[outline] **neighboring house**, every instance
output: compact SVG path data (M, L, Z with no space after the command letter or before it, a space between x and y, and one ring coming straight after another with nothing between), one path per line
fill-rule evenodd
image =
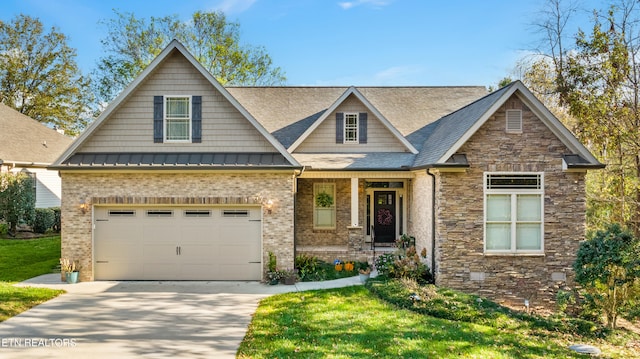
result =
M415 236L418 252L425 248L437 284L521 303L524 297L536 304L552 301L558 288L572 283L572 262L585 229L585 170L603 167L519 81L491 93L480 87L223 87L175 40L162 52L53 165L62 175L62 255L80 262L82 280L134 279L235 280L262 280L269 252L277 254L279 268L293 268L295 254L308 253L327 259L372 259L371 238L374 232L376 242L392 242L404 232Z
M61 195L61 180L56 170L48 170L47 166L51 165L74 140L60 133L5 105L0 103L0 154L0 172L26 172L35 179L35 204L37 208L59 207Z

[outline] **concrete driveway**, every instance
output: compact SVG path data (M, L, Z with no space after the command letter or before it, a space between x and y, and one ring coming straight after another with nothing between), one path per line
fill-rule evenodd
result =
M68 292L0 324L0 358L140 358L233 358L260 300L272 294L285 292L346 286L359 284L358 277L326 282L300 283L294 286L269 286L255 282L89 282L71 285L61 284L59 274L42 276L20 284L64 289Z

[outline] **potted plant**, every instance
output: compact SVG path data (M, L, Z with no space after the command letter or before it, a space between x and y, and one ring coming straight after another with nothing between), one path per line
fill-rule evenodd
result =
M282 272L277 270L273 270L275 271L268 271L266 274L268 283L271 285L276 285L279 283L283 276Z
M268 269L266 275L268 283L272 285L277 285L282 277L282 273L277 270L277 257L273 252L269 251L268 254L269 259L268 260Z
M364 283L370 278L371 268L367 263L367 266L359 269L359 277L362 283Z
M72 284L78 282L78 278L79 272L75 262L72 260L64 258L61 258L60 261L61 268L61 272L65 273L65 279L67 283Z
M286 285L291 285L295 284L298 278L297 274L297 270L293 269L294 270L288 270L282 271L285 286Z

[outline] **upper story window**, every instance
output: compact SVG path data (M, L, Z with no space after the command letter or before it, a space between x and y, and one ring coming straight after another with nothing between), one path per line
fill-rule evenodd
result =
M359 130L358 113L345 113L344 122L344 143L359 143L359 134L358 128Z
M506 110L506 132L511 133L522 133L522 110Z
M544 196L543 173L486 173L484 190L485 214L485 229L484 233L486 253L504 253L531 254L544 253L544 232L543 228L544 218L543 202Z
M165 109L164 113L165 135L165 141L191 141L191 100L190 96L165 96Z
M336 112L336 137L335 144L367 144L367 120L368 116L366 112L356 113L352 113Z

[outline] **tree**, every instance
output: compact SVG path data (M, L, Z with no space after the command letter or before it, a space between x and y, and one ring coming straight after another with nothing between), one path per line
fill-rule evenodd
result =
M182 42L200 63L223 85L273 85L285 83L286 79L281 69L273 66L271 58L263 47L244 46L240 43L238 23L228 22L223 12L195 12L190 22L181 22L176 15L157 18L152 16L149 20L136 18L133 13L121 13L114 10L116 17L102 22L107 27L108 35L101 41L106 55L100 59L95 74L97 79L95 91L101 103L105 104L109 102L129 84L162 50L174 38Z
M627 230L623 230L619 224L612 224L607 226L605 230L591 231L588 235L587 240L581 243L574 266L576 277L576 282L582 286L586 299L597 307L604 311L607 319L607 325L613 329L616 327L617 319L620 314L628 313L632 309L630 304L640 296L640 242Z
M61 128L70 134L76 134L84 128L90 115L87 109L92 100L89 78L83 76L75 63L76 51L68 46L66 36L52 28L46 33L43 24L37 19L22 14L7 22L0 21L0 102L38 121Z
M640 6L634 0L618 0L605 12L595 10L590 31L579 31L574 34L574 47L567 46L567 26L572 16L578 12L578 8L567 0L546 0L545 18L537 26L544 31L545 45L543 51L531 61L526 63L523 80L563 122L607 167L601 171L590 171L587 176L587 228L600 228L607 223L617 222L627 225L636 235L640 235L640 62L640 39L637 25L640 20Z
M31 223L34 215L35 207L35 195L33 179L26 174L22 173L12 174L14 173L2 173L0 176L0 217L7 221L10 227L10 232L15 233L17 229L17 224L21 222Z

